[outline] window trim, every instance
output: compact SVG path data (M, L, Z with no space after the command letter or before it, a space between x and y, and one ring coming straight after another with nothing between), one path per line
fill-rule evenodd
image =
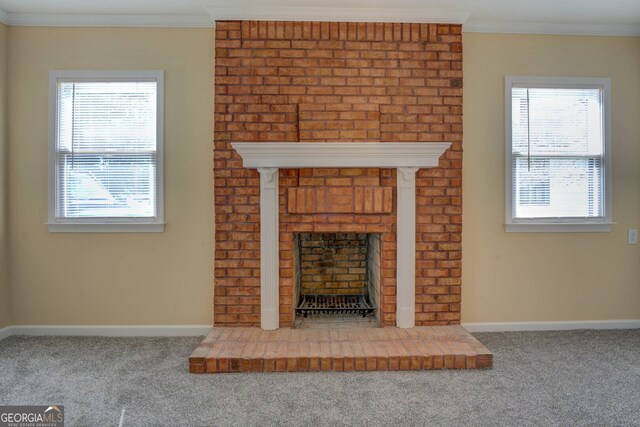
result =
M505 127L505 228L505 232L610 232L613 224L612 219L611 124L611 78L567 77L515 76L506 76L504 93ZM603 111L604 141L603 165L604 192L603 203L604 217L594 218L514 218L513 213L512 140L512 87L571 88L598 88L602 90L603 98Z
M129 232L164 232L164 220L164 70L50 70L49 75L48 134L48 228L50 232L110 232L114 233ZM100 218L56 218L56 136L57 110L57 82L62 80L98 82L103 81L139 81L144 79L157 81L156 106L156 216L150 220L149 218L133 218L129 217L119 218L110 217Z

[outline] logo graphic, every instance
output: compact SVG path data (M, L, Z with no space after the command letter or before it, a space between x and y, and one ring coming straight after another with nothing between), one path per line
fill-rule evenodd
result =
M53 406L0 406L0 427L64 427L64 406L59 405Z

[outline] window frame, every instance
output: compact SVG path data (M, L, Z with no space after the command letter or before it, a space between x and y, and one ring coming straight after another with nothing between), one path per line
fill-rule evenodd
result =
M51 70L49 74L48 137L48 228L51 232L164 232L164 222L164 70ZM156 101L156 217L137 218L133 217L68 218L56 217L56 202L57 184L56 180L58 103L58 85L59 81L96 82L122 82L155 81L157 85Z
M567 77L515 76L505 76L504 102L505 112L505 232L610 232L613 224L612 217L611 128L611 78ZM575 89L601 89L603 104L603 136L604 140L603 165L603 209L604 213L603 217L591 218L562 217L556 218L516 218L513 214L513 205L514 191L512 171L513 154L512 149L512 91L514 87Z

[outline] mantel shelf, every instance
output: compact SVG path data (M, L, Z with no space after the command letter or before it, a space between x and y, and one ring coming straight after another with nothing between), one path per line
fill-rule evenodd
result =
M334 167L338 168L355 167L394 168L405 167L428 168L438 166L440 156L451 146L450 142L429 142L413 143L391 142L241 142L231 144L243 159L243 166L247 168L327 168Z

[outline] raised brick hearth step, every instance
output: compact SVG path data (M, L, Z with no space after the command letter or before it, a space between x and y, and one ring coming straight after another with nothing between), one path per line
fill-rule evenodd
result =
M352 329L295 329L283 328L273 331L267 331L257 328L224 327L214 328L189 358L190 373L345 371L459 369L492 368L493 356L488 349L461 326L436 326L402 329L393 327Z

